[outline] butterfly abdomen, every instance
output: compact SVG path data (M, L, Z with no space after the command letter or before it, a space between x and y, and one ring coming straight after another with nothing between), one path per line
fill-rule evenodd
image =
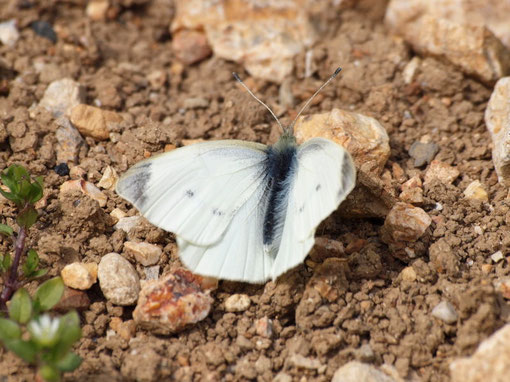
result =
M297 162L297 146L292 144L282 146L271 146L267 148L266 173L268 178L266 192L266 200L263 227L263 244L272 253L278 249L287 208L288 197Z

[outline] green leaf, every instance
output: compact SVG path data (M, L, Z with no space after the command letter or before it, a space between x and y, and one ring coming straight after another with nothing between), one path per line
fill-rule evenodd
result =
M37 177L33 183L31 185L31 190L28 201L33 204L34 203L35 203L42 198L43 194L43 190L42 177Z
M26 341L19 339L4 340L4 344L7 349L13 352L25 361L30 363L34 363L36 358L37 351L37 347L34 343L30 341Z
M28 277L32 279L38 278L43 276L47 274L48 270L49 269L39 269L39 270L32 272Z
M19 225L24 227L27 229L31 227L35 222L36 221L38 216L37 212L33 206L29 205L17 216L17 221Z
M0 341L19 339L21 338L21 329L19 325L15 322L9 319L1 318L0 319Z
M35 294L34 299L37 305L38 310L45 311L50 309L59 302L64 292L64 283L60 277L56 277L46 281L40 285Z
M27 291L23 288L16 290L13 296L10 303L9 308L9 314L10 318L18 322L23 324L28 322L31 317L32 313L32 301Z
M12 264L12 259L10 255L11 254L6 254L2 256L2 262L1 267L3 271L6 271L10 268Z
M55 359L59 359L63 357L68 353L72 346L76 341L80 339L82 334L78 315L76 311L72 311L61 317L60 321L59 336L59 340L53 349L52 353Z
M46 382L56 382L60 381L61 378L60 373L55 367L48 365L44 365L39 368L38 373Z
M82 362L82 361L81 357L72 352L69 352L60 360L56 363L57 368L61 371L65 372L69 372L74 370L79 367Z
M8 236L14 235L13 234L13 229L9 226L4 224L0 224L0 234L4 234Z
M39 258L37 252L33 249L29 249L27 255L26 261L23 265L23 272L26 277L30 277L34 272L37 268L39 263Z
M5 184L14 195L18 192L18 186L13 173L12 169L13 165L0 175L3 184ZM4 194L5 190L1 193L5 196Z

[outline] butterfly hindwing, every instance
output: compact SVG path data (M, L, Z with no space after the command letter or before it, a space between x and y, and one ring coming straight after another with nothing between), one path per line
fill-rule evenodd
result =
M331 214L347 196L354 187L356 177L355 166L349 153L339 145L329 140L321 138L314 138L298 147L296 173L289 192L288 202L284 226L279 250L273 266L273 277L277 277L278 275L302 262L312 247L314 242L315 231L321 221Z
M259 190L264 179L264 164L267 146L255 143L232 140L199 143L152 157L133 166L117 183L117 193L133 204L149 222L167 231L173 232L186 241L198 245L210 245L220 240L225 231L241 207Z

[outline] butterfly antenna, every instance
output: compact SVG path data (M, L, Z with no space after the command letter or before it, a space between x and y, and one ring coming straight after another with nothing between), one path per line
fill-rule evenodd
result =
M299 117L303 112L309 105L311 102L322 89L326 86L339 74L342 69L341 67L338 67L328 80L312 95L301 109L297 115L292 122L288 129L292 135L293 133L293 129L296 122Z
M263 102L257 97L254 94L245 84L240 78L236 72L232 73L235 79L247 90L250 95L268 110L281 128L282 132L285 131L282 125L279 120L271 109Z

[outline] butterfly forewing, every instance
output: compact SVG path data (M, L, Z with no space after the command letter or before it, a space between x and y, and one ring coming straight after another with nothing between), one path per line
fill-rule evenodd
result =
M302 262L313 245L315 231L320 222L332 213L346 197L354 187L356 175L354 165L350 155L345 149L330 140L319 138L314 138L299 146L297 154L297 164L295 178L290 188L285 221L279 250L273 266L272 274L273 278Z
M135 205L146 219L153 224L167 231L173 232L187 242L197 245L210 245L220 240L225 231L240 208L259 190L264 179L264 164L267 146L249 142L231 140L200 143L162 154L141 162L132 167L117 183L117 193Z

